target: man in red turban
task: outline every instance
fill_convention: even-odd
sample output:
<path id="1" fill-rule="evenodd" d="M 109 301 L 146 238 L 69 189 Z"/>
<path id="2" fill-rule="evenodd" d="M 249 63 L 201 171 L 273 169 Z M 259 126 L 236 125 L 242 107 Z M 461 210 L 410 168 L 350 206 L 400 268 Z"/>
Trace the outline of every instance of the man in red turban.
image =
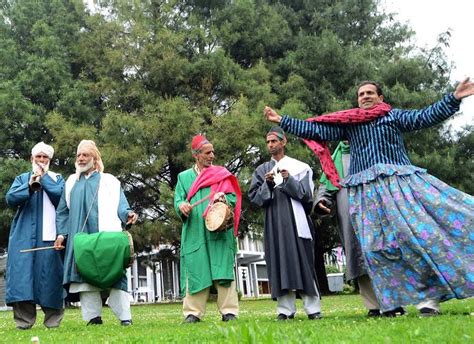
<path id="1" fill-rule="evenodd" d="M 174 204 L 176 211 L 183 221 L 183 225 L 181 237 L 180 271 L 181 293 L 184 297 L 183 306 L 183 312 L 187 323 L 199 322 L 204 315 L 207 300 L 212 285 L 216 288 L 218 293 L 217 304 L 223 321 L 235 320 L 239 311 L 234 272 L 235 255 L 237 246 L 235 236 L 240 216 L 241 198 L 241 192 L 236 177 L 223 167 L 213 165 L 214 155 L 213 145 L 202 135 L 197 135 L 192 139 L 191 148 L 195 163 L 193 167 L 179 174 L 175 191 Z M 205 228 L 205 217 L 210 206 L 217 201 L 225 202 L 234 209 L 234 221 L 226 231 L 210 231 Z"/>

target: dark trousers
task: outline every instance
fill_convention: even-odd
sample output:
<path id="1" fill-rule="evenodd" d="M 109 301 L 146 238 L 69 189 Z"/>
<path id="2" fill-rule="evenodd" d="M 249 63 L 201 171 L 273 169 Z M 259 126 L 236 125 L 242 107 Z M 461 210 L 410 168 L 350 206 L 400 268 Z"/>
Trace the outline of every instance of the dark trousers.
<path id="1" fill-rule="evenodd" d="M 14 318 L 17 328 L 24 329 L 28 329 L 32 327 L 35 323 L 36 319 L 36 305 L 30 302 L 17 302 L 12 305 L 13 309 Z M 49 328 L 58 327 L 60 324 L 64 314 L 64 309 L 54 309 L 46 307 L 41 306 L 42 309 L 45 315 L 44 320 L 44 325 Z"/>

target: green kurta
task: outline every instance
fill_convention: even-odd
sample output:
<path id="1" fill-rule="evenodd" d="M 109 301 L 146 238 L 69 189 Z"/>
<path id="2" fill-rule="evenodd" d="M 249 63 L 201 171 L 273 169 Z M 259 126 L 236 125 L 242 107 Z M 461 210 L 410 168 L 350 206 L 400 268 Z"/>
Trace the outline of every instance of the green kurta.
<path id="1" fill-rule="evenodd" d="M 223 232 L 211 232 L 206 229 L 203 214 L 209 202 L 207 201 L 195 206 L 187 219 L 179 210 L 179 204 L 187 201 L 186 197 L 193 183 L 197 177 L 197 173 L 191 168 L 179 174 L 175 191 L 174 202 L 175 210 L 182 219 L 183 223 L 181 238 L 180 269 L 180 283 L 182 296 L 186 296 L 186 280 L 189 293 L 194 294 L 211 286 L 216 279 L 223 286 L 229 285 L 234 279 L 234 268 L 236 249 L 236 240 L 233 234 L 233 227 Z M 209 195 L 211 189 L 207 187 L 199 190 L 190 201 L 191 204 Z M 231 207 L 235 207 L 236 197 L 233 193 L 226 195 L 227 201 Z"/>

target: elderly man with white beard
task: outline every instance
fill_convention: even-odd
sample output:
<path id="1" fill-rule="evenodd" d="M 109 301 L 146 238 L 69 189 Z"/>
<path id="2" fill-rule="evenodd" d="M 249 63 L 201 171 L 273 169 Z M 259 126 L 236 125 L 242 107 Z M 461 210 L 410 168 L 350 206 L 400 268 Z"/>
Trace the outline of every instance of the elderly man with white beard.
<path id="1" fill-rule="evenodd" d="M 6 304 L 13 307 L 14 320 L 18 329 L 30 329 L 36 321 L 36 305 L 40 305 L 45 314 L 44 325 L 49 328 L 58 327 L 63 317 L 63 290 L 62 286 L 63 266 L 60 252 L 52 250 L 42 250 L 23 253 L 19 251 L 23 250 L 47 246 L 51 246 L 56 238 L 55 215 L 55 208 L 59 202 L 64 184 L 63 177 L 49 170 L 49 165 L 54 153 L 53 147 L 41 142 L 33 147 L 31 154 L 32 170 L 16 177 L 6 196 L 7 205 L 17 208 L 9 236 L 6 282 Z"/>
<path id="2" fill-rule="evenodd" d="M 64 267 L 64 275 L 63 284 L 70 294 L 79 293 L 83 319 L 90 325 L 99 325 L 103 323 L 101 316 L 102 309 L 101 288 L 86 282 L 77 270 L 74 255 L 74 248 L 73 244 L 75 235 L 82 232 L 91 234 L 106 231 L 121 231 L 123 225 L 135 223 L 138 217 L 130 208 L 118 179 L 111 174 L 105 173 L 101 155 L 94 142 L 90 140 L 82 140 L 77 148 L 76 163 L 76 173 L 67 179 L 62 197 L 57 210 L 57 220 L 58 236 L 54 246 L 59 247 L 67 240 Z M 130 305 L 127 290 L 127 282 L 125 273 L 110 289 L 108 305 L 124 327 L 132 324 L 131 316 Z"/>

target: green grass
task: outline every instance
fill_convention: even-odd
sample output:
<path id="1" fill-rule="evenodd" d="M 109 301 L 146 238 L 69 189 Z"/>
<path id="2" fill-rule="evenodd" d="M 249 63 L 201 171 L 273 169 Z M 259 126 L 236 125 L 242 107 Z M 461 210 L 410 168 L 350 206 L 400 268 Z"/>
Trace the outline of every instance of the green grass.
<path id="1" fill-rule="evenodd" d="M 450 301 L 442 304 L 442 316 L 430 318 L 419 318 L 415 307 L 409 307 L 407 316 L 392 318 L 384 318 L 370 319 L 366 317 L 366 311 L 362 306 L 358 295 L 339 295 L 323 297 L 323 319 L 316 321 L 308 321 L 302 309 L 302 303 L 298 301 L 298 312 L 294 320 L 279 322 L 275 320 L 275 302 L 268 300 L 248 300 L 240 302 L 241 312 L 237 322 L 223 323 L 216 309 L 216 303 L 209 303 L 204 321 L 196 324 L 182 324 L 181 304 L 163 304 L 136 306 L 132 308 L 134 325 L 129 327 L 122 327 L 108 308 L 104 309 L 104 326 L 86 327 L 79 309 L 67 309 L 61 327 L 56 329 L 46 329 L 42 324 L 43 317 L 40 310 L 37 323 L 31 330 L 21 331 L 14 328 L 12 312 L 0 312 L 0 342 L 11 343 L 30 343 L 31 337 L 38 336 L 41 343 L 194 343 L 210 342 L 217 343 L 389 343 L 474 343 L 474 299 Z"/>

